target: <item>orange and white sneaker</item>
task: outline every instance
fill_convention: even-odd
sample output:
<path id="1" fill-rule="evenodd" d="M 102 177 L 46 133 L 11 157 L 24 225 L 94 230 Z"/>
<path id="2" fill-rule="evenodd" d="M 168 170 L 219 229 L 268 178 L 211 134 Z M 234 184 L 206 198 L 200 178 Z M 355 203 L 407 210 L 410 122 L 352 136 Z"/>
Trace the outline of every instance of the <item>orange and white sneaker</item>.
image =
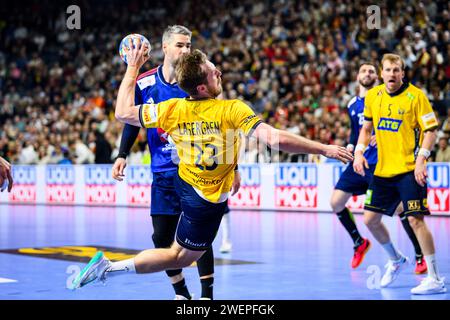
<path id="1" fill-rule="evenodd" d="M 371 244 L 369 240 L 364 238 L 363 239 L 363 243 L 354 249 L 354 254 L 351 262 L 351 266 L 352 268 L 356 268 L 363 262 L 365 255 L 370 248 Z"/>
<path id="2" fill-rule="evenodd" d="M 422 257 L 416 257 L 416 261 L 415 274 L 422 274 L 427 273 L 427 265 L 425 259 Z"/>

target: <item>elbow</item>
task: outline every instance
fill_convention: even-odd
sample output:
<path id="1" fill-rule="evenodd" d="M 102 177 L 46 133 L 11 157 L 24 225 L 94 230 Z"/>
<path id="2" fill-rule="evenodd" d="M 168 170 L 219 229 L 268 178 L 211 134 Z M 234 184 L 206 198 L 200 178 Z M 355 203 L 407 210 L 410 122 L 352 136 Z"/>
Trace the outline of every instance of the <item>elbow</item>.
<path id="1" fill-rule="evenodd" d="M 123 123 L 131 124 L 129 123 L 135 118 L 132 116 L 134 115 L 129 112 L 122 110 L 120 110 L 116 109 L 115 114 L 115 118 L 119 121 Z"/>
<path id="2" fill-rule="evenodd" d="M 116 110 L 115 113 L 115 117 L 118 121 L 123 122 L 125 122 L 126 118 L 126 116 L 124 112 L 122 111 Z"/>

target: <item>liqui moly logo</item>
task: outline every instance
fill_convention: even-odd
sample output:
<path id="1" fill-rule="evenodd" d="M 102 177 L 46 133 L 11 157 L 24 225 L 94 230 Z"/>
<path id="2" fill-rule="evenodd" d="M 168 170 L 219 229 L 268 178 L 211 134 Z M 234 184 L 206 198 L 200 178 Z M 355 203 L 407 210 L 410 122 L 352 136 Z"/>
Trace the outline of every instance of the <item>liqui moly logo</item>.
<path id="1" fill-rule="evenodd" d="M 46 168 L 46 201 L 50 203 L 75 203 L 75 170 L 73 166 L 69 165 L 48 165 Z"/>
<path id="2" fill-rule="evenodd" d="M 275 206 L 279 208 L 291 208 L 306 209 L 317 208 L 317 166 L 314 164 L 281 164 L 276 166 L 275 189 Z"/>
<path id="3" fill-rule="evenodd" d="M 127 202 L 130 204 L 136 204 L 149 205 L 151 201 L 151 191 L 152 175 L 150 166 L 146 165 L 135 165 L 127 167 L 125 175 L 126 175 L 127 187 Z"/>
<path id="4" fill-rule="evenodd" d="M 427 183 L 428 187 L 428 207 L 431 212 L 441 213 L 445 213 L 450 215 L 450 164 L 446 163 L 445 164 L 435 163 L 430 163 L 427 165 L 428 177 Z"/>
<path id="5" fill-rule="evenodd" d="M 112 177 L 112 172 L 111 174 L 112 167 L 109 165 L 86 165 L 85 168 L 85 179 L 86 189 L 85 191 L 86 203 L 93 204 L 114 204 L 116 201 L 116 188 L 115 181 Z"/>
<path id="6" fill-rule="evenodd" d="M 241 177 L 241 185 L 238 193 L 231 197 L 230 198 L 229 203 L 230 207 L 239 207 L 256 208 L 260 207 L 261 203 L 261 176 L 260 169 L 259 165 L 239 165 L 239 170 Z"/>
<path id="7" fill-rule="evenodd" d="M 17 203 L 32 203 L 36 202 L 36 166 L 17 165 L 13 167 L 12 172 L 13 174 L 14 186 L 9 194 L 9 201 Z"/>

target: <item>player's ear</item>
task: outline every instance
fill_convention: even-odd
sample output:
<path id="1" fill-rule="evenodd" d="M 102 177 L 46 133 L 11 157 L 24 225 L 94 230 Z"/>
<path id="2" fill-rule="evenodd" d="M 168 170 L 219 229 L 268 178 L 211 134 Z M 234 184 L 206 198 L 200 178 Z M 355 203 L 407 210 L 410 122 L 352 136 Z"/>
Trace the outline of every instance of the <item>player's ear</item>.
<path id="1" fill-rule="evenodd" d="M 207 88 L 205 84 L 201 84 L 196 87 L 198 88 L 196 88 L 198 93 L 201 94 L 207 91 Z"/>
<path id="2" fill-rule="evenodd" d="M 163 42 L 162 44 L 162 48 L 165 56 L 167 53 L 167 46 L 168 46 L 167 42 Z"/>

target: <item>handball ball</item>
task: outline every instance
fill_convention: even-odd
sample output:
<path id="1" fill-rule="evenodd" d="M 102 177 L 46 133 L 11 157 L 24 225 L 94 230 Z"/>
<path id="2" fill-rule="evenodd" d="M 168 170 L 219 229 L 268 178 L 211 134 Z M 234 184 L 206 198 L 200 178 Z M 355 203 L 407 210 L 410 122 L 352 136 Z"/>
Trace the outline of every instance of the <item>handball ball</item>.
<path id="1" fill-rule="evenodd" d="M 140 43 L 148 47 L 148 50 L 146 51 L 146 55 L 150 56 L 151 49 L 151 45 L 148 39 L 142 35 L 138 34 L 130 34 L 123 38 L 120 44 L 119 51 L 120 56 L 122 60 L 126 63 L 127 63 L 127 58 L 126 53 L 133 47 L 131 46 L 136 46 Z"/>

